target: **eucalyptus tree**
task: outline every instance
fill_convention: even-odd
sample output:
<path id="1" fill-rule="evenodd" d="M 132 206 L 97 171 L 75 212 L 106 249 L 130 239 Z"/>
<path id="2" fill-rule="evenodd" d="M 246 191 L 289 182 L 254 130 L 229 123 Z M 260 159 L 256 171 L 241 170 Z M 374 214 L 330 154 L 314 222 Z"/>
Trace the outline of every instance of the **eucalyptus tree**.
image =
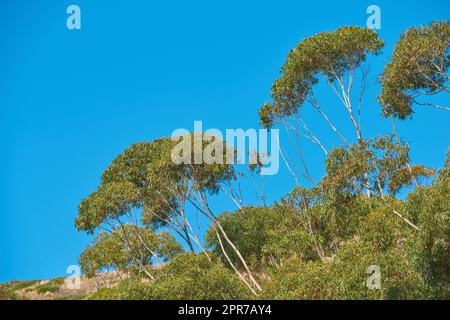
<path id="1" fill-rule="evenodd" d="M 260 123 L 264 126 L 269 128 L 278 123 L 282 123 L 288 118 L 293 117 L 299 114 L 299 109 L 308 104 L 315 108 L 322 116 L 327 123 L 346 145 L 350 144 L 350 139 L 342 134 L 333 123 L 318 100 L 314 90 L 320 79 L 324 80 L 342 104 L 347 115 L 355 131 L 358 141 L 362 140 L 361 128 L 359 118 L 359 108 L 356 113 L 351 97 L 352 89 L 354 85 L 355 73 L 369 54 L 378 55 L 383 46 L 383 42 L 374 30 L 357 27 L 342 27 L 333 32 L 324 32 L 304 39 L 293 49 L 289 53 L 285 63 L 281 70 L 281 75 L 272 85 L 272 102 L 264 104 L 259 111 Z"/>
<path id="2" fill-rule="evenodd" d="M 434 175 L 434 171 L 422 165 L 409 165 L 409 145 L 397 140 L 392 134 L 374 139 L 352 144 L 348 147 L 341 146 L 332 150 L 326 161 L 325 177 L 311 188 L 297 187 L 282 199 L 282 203 L 267 207 L 244 207 L 236 212 L 220 214 L 219 219 L 228 235 L 239 248 L 247 261 L 260 270 L 279 268 L 290 258 L 294 256 L 305 261 L 320 261 L 327 262 L 335 256 L 341 246 L 356 237 L 368 237 L 372 231 L 359 232 L 370 214 L 381 213 L 400 230 L 406 230 L 398 238 L 421 230 L 413 216 L 395 196 L 404 189 L 414 184 L 413 180 L 420 180 Z M 220 247 L 211 229 L 207 234 L 207 243 L 213 248 L 216 255 L 220 253 Z M 235 254 L 230 258 L 238 264 Z M 367 189 L 371 193 L 371 197 L 366 196 Z"/>
<path id="3" fill-rule="evenodd" d="M 128 274 L 136 274 L 143 273 L 151 279 L 155 280 L 154 276 L 151 272 L 153 266 L 160 267 L 177 254 L 182 252 L 181 246 L 170 233 L 166 232 L 156 233 L 153 230 L 129 224 L 125 224 L 123 228 L 117 229 L 110 233 L 102 232 L 97 236 L 93 244 L 86 248 L 81 255 L 79 260 L 83 272 L 86 276 L 91 277 L 111 268 L 116 271 Z"/>
<path id="4" fill-rule="evenodd" d="M 304 39 L 293 49 L 289 52 L 286 61 L 281 70 L 281 75 L 272 85 L 271 102 L 266 102 L 259 110 L 260 122 L 265 128 L 270 128 L 276 125 L 283 125 L 286 129 L 288 139 L 299 158 L 299 162 L 291 159 L 280 144 L 281 155 L 292 176 L 296 181 L 297 186 L 300 185 L 298 174 L 314 185 L 315 183 L 303 155 L 300 140 L 305 137 L 320 147 L 326 156 L 330 152 L 323 140 L 308 124 L 302 113 L 302 109 L 308 106 L 317 111 L 326 124 L 345 146 L 349 146 L 355 138 L 360 144 L 364 140 L 361 128 L 361 113 L 363 96 L 367 87 L 368 67 L 364 65 L 368 54 L 379 55 L 384 43 L 375 31 L 370 29 L 357 27 L 342 27 L 333 32 L 323 32 Z M 353 138 L 347 135 L 335 124 L 335 120 L 330 117 L 327 110 L 332 106 L 323 107 L 315 90 L 320 81 L 330 87 L 328 93 L 336 97 L 342 108 L 343 119 L 347 119 L 355 134 Z M 359 80 L 359 93 L 357 98 L 353 97 L 353 89 Z M 296 140 L 291 136 L 293 131 L 295 135 Z M 358 70 L 361 74 L 358 78 Z"/>
<path id="5" fill-rule="evenodd" d="M 212 162 L 194 162 L 195 153 L 191 153 L 187 162 L 177 163 L 173 161 L 173 152 L 179 144 L 177 140 L 182 139 L 193 145 L 200 140 L 206 155 L 209 151 L 213 157 L 215 152 L 230 152 L 223 141 L 195 133 L 175 139 L 158 139 L 152 142 L 136 143 L 119 155 L 103 173 L 98 189 L 81 202 L 78 209 L 79 215 L 75 221 L 77 229 L 92 233 L 98 228 L 110 233 L 119 228 L 124 230 L 127 223 L 156 231 L 162 227 L 168 228 L 184 241 L 191 252 L 195 252 L 195 246 L 210 260 L 209 254 L 200 241 L 198 233 L 190 220 L 194 215 L 202 215 L 208 219 L 213 227 L 219 240 L 223 240 L 238 257 L 245 271 L 245 275 L 229 260 L 236 273 L 254 293 L 261 288 L 238 249 L 231 241 L 222 227 L 209 203 L 209 195 L 219 193 L 236 178 L 232 165 Z M 136 232 L 136 238 L 144 244 L 146 243 L 135 229 L 128 229 L 132 232 Z M 223 254 L 228 255 L 224 247 Z"/>
<path id="6" fill-rule="evenodd" d="M 357 195 L 363 191 L 369 197 L 376 195 L 386 199 L 385 192 L 394 194 L 405 185 L 416 182 L 420 176 L 432 176 L 433 172 L 420 165 L 414 166 L 409 165 L 409 148 L 392 136 L 371 140 L 366 139 L 363 135 L 360 120 L 362 99 L 368 75 L 363 72 L 361 78 L 354 77 L 357 69 L 365 70 L 363 64 L 369 54 L 379 55 L 384 43 L 374 30 L 356 27 L 342 27 L 333 32 L 324 32 L 302 40 L 295 48 L 291 50 L 281 71 L 281 75 L 272 85 L 272 102 L 264 104 L 259 111 L 260 123 L 269 128 L 279 124 L 286 126 L 289 120 L 288 128 L 300 132 L 322 148 L 327 157 L 326 166 L 326 176 L 319 184 L 309 179 L 314 185 L 321 185 L 326 192 L 340 191 L 339 197 L 350 194 Z M 325 82 L 344 107 L 343 112 L 353 127 L 356 139 L 346 136 L 334 123 L 320 103 L 314 91 L 320 81 Z M 421 45 L 425 48 L 432 45 L 436 46 L 433 54 L 440 58 L 427 62 L 435 64 L 435 83 L 443 83 L 448 62 L 445 53 L 448 48 L 445 38 L 448 23 L 435 23 L 431 25 L 434 36 L 429 35 L 432 31 L 421 31 L 429 40 Z M 318 137 L 310 130 L 300 112 L 308 105 L 312 106 L 321 115 L 332 130 L 341 140 L 342 144 L 329 151 Z M 300 171 L 295 163 L 281 153 L 290 172 L 296 180 L 297 190 L 301 190 L 297 172 L 308 178 L 310 174 L 302 155 L 298 153 L 304 169 Z M 395 84 L 400 75 L 391 74 L 392 70 L 401 73 L 403 68 L 388 65 L 384 73 L 388 82 Z M 411 52 L 409 60 L 413 57 L 417 61 L 430 60 L 431 52 L 423 58 L 423 48 Z M 352 90 L 357 79 L 361 82 L 358 101 L 352 98 Z M 392 211 L 413 227 L 418 228 L 397 211 Z M 415 35 L 417 39 L 408 41 L 414 43 L 423 39 Z"/>
<path id="7" fill-rule="evenodd" d="M 431 22 L 429 26 L 414 27 L 409 29 L 402 34 L 400 39 L 395 46 L 393 55 L 390 62 L 386 66 L 381 76 L 382 87 L 379 100 L 382 105 L 383 114 L 387 117 L 396 117 L 403 120 L 413 115 L 413 105 L 427 106 L 450 111 L 448 106 L 438 105 L 423 97 L 430 97 L 440 93 L 450 93 L 448 69 L 450 65 L 449 47 L 450 43 L 450 23 L 446 21 Z"/>

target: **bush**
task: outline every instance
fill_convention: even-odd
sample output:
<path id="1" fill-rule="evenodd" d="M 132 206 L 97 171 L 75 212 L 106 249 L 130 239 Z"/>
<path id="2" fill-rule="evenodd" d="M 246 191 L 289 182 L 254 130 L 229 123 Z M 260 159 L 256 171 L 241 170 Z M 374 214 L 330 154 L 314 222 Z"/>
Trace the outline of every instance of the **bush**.
<path id="1" fill-rule="evenodd" d="M 0 300 L 18 300 L 19 298 L 17 294 L 8 286 L 4 285 L 0 285 Z"/>
<path id="2" fill-rule="evenodd" d="M 332 261 L 315 261 L 305 262 L 297 258 L 290 259 L 285 265 L 274 273 L 271 281 L 266 284 L 264 297 L 268 299 L 379 299 L 416 299 L 427 298 L 426 286 L 419 273 L 415 271 L 409 258 L 401 248 L 393 248 L 385 252 L 379 251 L 376 246 L 371 246 L 362 241 L 356 241 L 344 245 Z M 368 289 L 367 282 L 369 277 L 368 268 L 373 265 L 380 266 L 381 285 L 380 289 Z"/>
<path id="3" fill-rule="evenodd" d="M 185 253 L 177 256 L 167 265 L 155 274 L 156 280 L 151 283 L 138 277 L 134 277 L 121 281 L 117 286 L 110 288 L 102 288 L 88 298 L 98 300 L 173 300 L 182 299 L 186 300 L 237 299 L 243 299 L 250 298 L 250 290 L 238 279 L 236 275 L 226 268 L 215 262 L 210 262 L 205 256 Z"/>
<path id="4" fill-rule="evenodd" d="M 238 278 L 234 273 L 220 264 L 214 262 L 210 262 L 204 255 L 186 254 L 180 254 L 173 259 L 167 266 L 162 269 L 155 283 L 151 285 L 152 291 L 151 295 L 153 299 L 189 299 L 202 300 L 243 299 L 250 298 L 250 291 Z"/>

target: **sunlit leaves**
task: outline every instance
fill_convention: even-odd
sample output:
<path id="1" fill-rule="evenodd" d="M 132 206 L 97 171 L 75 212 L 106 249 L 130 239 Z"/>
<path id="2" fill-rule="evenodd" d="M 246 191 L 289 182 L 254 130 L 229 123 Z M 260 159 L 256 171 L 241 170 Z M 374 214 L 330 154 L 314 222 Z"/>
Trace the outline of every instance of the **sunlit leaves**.
<path id="1" fill-rule="evenodd" d="M 103 232 L 98 235 L 94 243 L 84 250 L 80 257 L 80 264 L 84 273 L 88 276 L 93 276 L 98 272 L 112 269 L 118 271 L 130 273 L 131 272 L 139 273 L 143 267 L 148 268 L 154 264 L 160 264 L 166 261 L 182 251 L 181 247 L 171 234 L 166 232 L 159 234 L 154 233 L 151 229 L 126 224 L 122 226 L 110 233 Z"/>
<path id="2" fill-rule="evenodd" d="M 324 32 L 307 38 L 301 41 L 295 48 L 291 50 L 281 71 L 281 76 L 272 84 L 272 93 L 273 103 L 265 103 L 259 112 L 261 125 L 271 128 L 277 119 L 293 115 L 309 96 L 314 86 L 319 80 L 319 75 L 332 82 L 360 66 L 366 59 L 366 54 L 378 54 L 383 45 L 382 41 L 374 30 L 357 27 L 342 27 L 333 32 Z"/>
<path id="3" fill-rule="evenodd" d="M 429 26 L 425 27 L 410 28 L 403 34 L 395 46 L 394 53 L 391 60 L 386 66 L 381 77 L 382 86 L 381 93 L 379 100 L 383 108 L 383 114 L 387 117 L 396 117 L 401 119 L 405 119 L 413 114 L 413 106 L 417 98 L 421 95 L 429 96 L 444 91 L 448 92 L 448 87 L 444 86 L 449 79 L 447 72 L 450 65 L 450 57 L 448 53 L 450 42 L 450 24 L 447 20 L 440 22 L 432 22 Z"/>
<path id="4" fill-rule="evenodd" d="M 409 166 L 409 148 L 407 144 L 397 140 L 391 135 L 387 135 L 371 140 L 366 140 L 361 143 L 352 145 L 348 148 L 344 147 L 335 148 L 329 155 L 326 161 L 326 171 L 327 175 L 323 180 L 322 185 L 328 190 L 338 194 L 349 193 L 360 194 L 367 190 L 371 192 L 378 193 L 387 187 L 387 191 L 392 194 L 396 194 L 404 187 L 411 185 L 413 180 L 422 177 L 428 177 L 433 175 L 434 171 L 421 165 L 415 166 Z"/>
<path id="5" fill-rule="evenodd" d="M 93 193 L 86 199 L 81 202 L 78 208 L 79 216 L 75 220 L 76 227 L 80 230 L 86 230 L 91 232 L 107 218 L 110 217 L 118 217 L 126 213 L 132 209 L 138 207 L 141 200 L 139 189 L 132 182 L 126 181 L 121 181 L 119 182 L 113 182 L 105 185 L 101 185 L 97 191 Z"/>
<path id="6" fill-rule="evenodd" d="M 178 255 L 165 267 L 155 272 L 156 278 L 153 283 L 143 282 L 141 278 L 135 277 L 122 281 L 118 286 L 104 290 L 101 290 L 93 295 L 90 299 L 118 299 L 122 300 L 127 299 L 131 300 L 142 299 L 154 299 L 158 300 L 165 299 L 201 300 L 212 299 L 218 300 L 235 299 L 251 299 L 249 291 L 245 286 L 230 270 L 219 263 L 208 261 L 203 255 L 199 255 L 183 253 Z"/>
<path id="7" fill-rule="evenodd" d="M 147 224 L 156 227 L 165 223 L 158 216 L 166 216 L 174 214 L 179 208 L 181 199 L 188 197 L 194 182 L 196 189 L 215 193 L 219 191 L 219 183 L 225 179 L 234 179 L 233 171 L 230 165 L 224 164 L 194 164 L 193 159 L 191 163 L 184 164 L 174 164 L 171 158 L 171 151 L 177 143 L 168 139 L 158 139 L 152 142 L 146 142 L 134 144 L 117 157 L 105 171 L 102 176 L 101 183 L 98 189 L 81 202 L 79 206 L 79 216 L 75 221 L 77 229 L 92 232 L 107 219 L 113 219 L 129 213 L 134 209 L 140 209 L 142 214 L 142 221 Z M 202 141 L 203 147 L 212 141 Z"/>

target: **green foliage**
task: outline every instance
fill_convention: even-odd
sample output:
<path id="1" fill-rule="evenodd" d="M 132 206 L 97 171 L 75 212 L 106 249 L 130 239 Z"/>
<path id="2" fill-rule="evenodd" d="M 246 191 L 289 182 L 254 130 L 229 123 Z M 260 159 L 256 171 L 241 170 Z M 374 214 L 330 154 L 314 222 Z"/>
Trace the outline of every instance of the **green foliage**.
<path id="1" fill-rule="evenodd" d="M 250 293 L 248 289 L 237 277 L 233 272 L 219 264 L 209 261 L 204 255 L 195 255 L 190 253 L 176 256 L 166 267 L 162 269 L 156 281 L 151 285 L 153 299 L 197 299 L 195 300 L 212 299 L 242 299 L 249 298 Z"/>
<path id="2" fill-rule="evenodd" d="M 332 289 L 329 284 L 332 280 L 331 276 L 330 265 L 323 263 L 313 261 L 305 262 L 297 258 L 292 258 L 285 262 L 281 268 L 277 272 L 272 275 L 272 280 L 265 284 L 263 292 L 263 298 L 268 299 L 279 299 L 283 300 L 296 299 L 309 299 L 313 300 L 322 299 L 332 299 L 335 297 Z"/>
<path id="3" fill-rule="evenodd" d="M 323 208 L 318 206 L 309 208 L 306 212 L 299 212 L 295 206 L 290 206 L 285 199 L 284 204 L 267 207 L 246 207 L 234 213 L 224 213 L 219 216 L 219 220 L 230 239 L 239 249 L 245 260 L 258 270 L 276 267 L 294 255 L 301 257 L 306 260 L 314 260 L 319 258 L 317 250 L 318 245 L 326 242 L 327 234 L 331 225 L 328 218 L 324 216 Z M 215 255 L 221 258 L 225 265 L 228 265 L 222 254 L 214 230 L 209 229 L 206 237 L 208 245 L 212 248 Z M 230 251 L 225 243 L 225 248 L 234 264 L 240 265 L 238 257 Z"/>
<path id="4" fill-rule="evenodd" d="M 367 141 L 362 141 L 358 144 L 353 144 L 349 148 L 343 147 L 335 148 L 328 156 L 326 162 L 326 172 L 327 176 L 322 180 L 323 187 L 336 194 L 349 193 L 361 194 L 365 191 L 369 190 L 370 192 L 379 193 L 386 187 L 388 192 L 393 195 L 399 192 L 403 187 L 412 185 L 414 179 L 432 176 L 435 172 L 421 165 L 411 167 L 409 164 L 409 148 L 407 144 L 397 140 L 392 135 L 388 135 Z"/>
<path id="5" fill-rule="evenodd" d="M 274 241 L 276 236 L 272 231 L 280 229 L 282 223 L 288 223 L 288 220 L 293 221 L 294 216 L 281 206 L 275 206 L 273 207 L 246 207 L 233 213 L 224 213 L 219 216 L 219 221 L 230 239 L 238 248 L 244 259 L 254 267 L 258 268 L 271 262 L 276 257 L 269 252 L 266 247 Z M 224 264 L 228 264 L 222 254 L 215 231 L 212 228 L 208 230 L 206 237 L 207 245 L 212 248 L 215 255 L 221 258 Z M 228 244 L 224 244 L 227 253 L 235 264 L 241 264 L 236 254 L 230 249 Z"/>
<path id="6" fill-rule="evenodd" d="M 111 288 L 101 288 L 91 295 L 85 298 L 87 300 L 118 300 L 119 296 L 119 293 L 117 287 L 113 287 Z"/>
<path id="7" fill-rule="evenodd" d="M 234 179 L 234 174 L 230 165 L 224 164 L 195 164 L 195 155 L 192 151 L 189 163 L 174 164 L 171 153 L 179 142 L 164 138 L 152 142 L 138 143 L 133 145 L 117 157 L 103 173 L 101 183 L 97 190 L 81 202 L 78 209 L 79 215 L 75 220 L 76 228 L 91 233 L 105 221 L 111 221 L 140 208 L 142 222 L 154 228 L 167 224 L 162 218 L 176 214 L 193 191 L 193 183 L 198 191 L 214 193 L 219 192 L 219 183 L 226 179 Z M 220 145 L 225 156 L 228 151 L 223 141 L 218 141 L 206 135 L 190 134 L 179 139 L 186 139 L 189 146 L 193 148 L 196 140 L 203 144 L 203 150 L 212 144 L 216 146 Z"/>
<path id="8" fill-rule="evenodd" d="M 44 294 L 48 292 L 53 293 L 59 291 L 64 282 L 64 278 L 60 277 L 62 278 L 58 278 L 51 280 L 48 282 L 44 284 L 39 285 L 35 288 L 36 292 L 40 294 Z"/>
<path id="9" fill-rule="evenodd" d="M 433 22 L 427 27 L 410 28 L 403 34 L 395 47 L 391 62 L 389 62 L 385 68 L 381 77 L 382 86 L 381 93 L 379 100 L 383 107 L 383 114 L 387 117 L 395 117 L 404 119 L 412 115 L 413 111 L 412 107 L 419 95 L 433 95 L 443 90 L 448 92 L 448 90 L 443 89 L 448 78 L 447 71 L 450 64 L 450 57 L 448 53 L 450 42 L 450 23 L 447 21 Z"/>
<path id="10" fill-rule="evenodd" d="M 233 213 L 222 213 L 218 219 L 226 233 L 256 274 L 264 289 L 259 297 L 270 299 L 413 299 L 448 298 L 449 286 L 449 163 L 449 159 L 431 186 L 416 188 L 404 202 L 394 198 L 395 193 L 422 175 L 427 176 L 435 172 L 420 166 L 409 166 L 409 147 L 389 135 L 346 147 L 339 147 L 330 152 L 326 165 L 326 174 L 320 183 L 309 189 L 297 187 L 277 204 L 267 207 L 245 207 Z M 179 245 L 169 235 L 163 239 L 150 229 L 124 225 L 129 241 L 123 242 L 124 234 L 116 231 L 110 234 L 100 234 L 95 244 L 83 253 L 80 262 L 88 275 L 107 267 L 130 272 L 133 276 L 114 287 L 100 290 L 89 298 L 94 299 L 233 299 L 250 298 L 248 289 L 235 274 L 222 254 L 213 228 L 207 231 L 206 241 L 212 251 L 212 263 L 203 255 L 180 253 Z M 168 263 L 159 270 L 151 270 L 155 280 L 144 280 L 137 267 L 152 261 L 148 251 L 139 264 L 134 263 L 125 244 L 134 251 L 145 251 L 149 247 Z M 373 265 L 379 266 L 381 273 L 381 289 L 367 288 L 368 268 Z M 224 247 L 235 266 L 243 268 L 239 259 L 226 242 Z M 399 211 L 418 226 L 419 231 L 413 230 L 392 211 Z M 374 191 L 377 186 L 393 194 L 384 198 Z M 143 248 L 135 233 L 136 229 L 146 244 Z M 368 185 L 373 194 L 368 198 L 363 187 Z"/>
<path id="11" fill-rule="evenodd" d="M 383 187 L 397 185 L 388 189 L 395 193 L 405 184 L 409 185 L 418 172 L 430 175 L 434 171 L 412 168 L 407 179 L 396 180 L 408 162 L 408 148 L 388 136 L 346 149 L 341 147 L 330 153 L 327 163 L 327 175 L 314 189 L 296 188 L 284 198 L 281 204 L 270 207 L 248 207 L 233 213 L 225 213 L 219 218 L 225 230 L 239 247 L 245 258 L 251 261 L 261 274 L 269 272 L 270 280 L 264 282 L 262 297 L 269 299 L 413 299 L 448 298 L 449 286 L 450 183 L 450 163 L 448 159 L 432 186 L 419 188 L 410 194 L 406 203 L 391 197 L 384 202 L 375 194 L 370 198 L 364 195 L 362 188 L 356 188 L 355 180 L 365 184 L 368 175 L 372 181 L 381 181 Z M 381 289 L 374 290 L 367 288 L 368 269 L 372 265 L 379 266 L 381 271 Z M 393 209 L 400 211 L 420 227 L 419 233 L 411 228 L 393 213 Z M 216 254 L 220 255 L 211 230 L 207 238 L 211 244 L 216 246 Z"/>
<path id="12" fill-rule="evenodd" d="M 127 224 L 109 234 L 103 232 L 98 235 L 93 245 L 89 246 L 81 255 L 79 260 L 82 270 L 87 276 L 91 277 L 100 271 L 111 268 L 118 271 L 139 272 L 143 267 L 148 268 L 155 262 L 163 263 L 183 250 L 180 245 L 169 232 L 164 232 L 157 234 L 148 228 L 142 228 L 132 225 Z M 159 258 L 159 262 L 154 260 Z"/>
<path id="13" fill-rule="evenodd" d="M 171 144 L 170 140 L 166 139 L 159 139 L 149 143 L 136 143 L 127 149 L 115 159 L 102 175 L 101 183 L 97 191 L 93 192 L 90 196 L 81 202 L 78 208 L 79 216 L 75 219 L 75 223 L 78 230 L 84 230 L 91 233 L 102 223 L 107 219 L 111 219 L 119 217 L 131 211 L 132 209 L 143 208 L 148 200 L 148 174 L 152 164 L 166 153 Z"/>
<path id="14" fill-rule="evenodd" d="M 14 291 L 22 290 L 30 287 L 38 283 L 40 281 L 34 280 L 30 281 L 12 281 L 7 284 L 10 289 Z"/>
<path id="15" fill-rule="evenodd" d="M 209 261 L 205 256 L 188 253 L 178 255 L 167 265 L 159 271 L 154 282 L 143 281 L 142 279 L 137 277 L 124 280 L 117 286 L 112 288 L 102 289 L 93 294 L 89 299 L 107 299 L 130 300 L 142 299 L 151 300 L 176 300 L 180 299 L 193 300 L 217 299 L 221 300 L 228 299 L 243 299 L 250 298 L 248 289 L 236 276 L 233 272 L 217 263 Z"/>
<path id="16" fill-rule="evenodd" d="M 376 194 L 369 198 L 362 194 L 340 190 L 338 197 L 324 182 L 312 189 L 296 188 L 278 204 L 271 207 L 247 207 L 234 213 L 223 213 L 219 220 L 229 236 L 240 249 L 245 259 L 252 262 L 252 267 L 259 271 L 263 284 L 262 298 L 271 299 L 423 299 L 448 297 L 449 243 L 449 160 L 440 173 L 431 187 L 419 187 L 405 202 L 388 197 L 386 205 Z M 372 161 L 377 169 L 377 176 L 382 177 L 384 172 L 396 171 L 398 158 L 407 158 L 407 154 L 384 148 L 380 158 L 374 157 Z M 381 289 L 369 289 L 366 284 L 368 268 L 373 265 L 379 266 L 381 271 Z M 392 212 L 393 208 L 402 212 L 420 226 L 419 232 L 411 228 Z M 221 257 L 213 231 L 209 230 L 207 238 L 216 255 Z M 377 147 L 391 146 L 389 140 L 381 139 L 370 143 Z M 428 199 L 417 199 L 418 194 L 423 197 L 424 190 L 429 190 Z M 341 174 L 338 169 L 330 169 L 327 174 L 334 175 Z M 234 262 L 238 263 L 238 258 L 231 255 Z M 346 184 L 339 184 L 341 189 Z M 427 202 L 431 207 L 424 206 Z"/>
<path id="17" fill-rule="evenodd" d="M 310 97 L 314 85 L 318 83 L 320 75 L 332 82 L 359 67 L 366 59 L 366 54 L 378 54 L 383 46 L 383 42 L 374 30 L 357 27 L 342 27 L 333 32 L 324 32 L 305 39 L 298 44 L 294 49 L 290 51 L 285 64 L 282 69 L 282 76 L 272 84 L 272 93 L 273 103 L 265 103 L 259 112 L 261 124 L 268 128 L 272 127 L 275 121 L 279 118 L 288 117 L 296 113 L 299 107 Z"/>
<path id="18" fill-rule="evenodd" d="M 379 54 L 384 43 L 374 30 L 356 27 L 344 27 L 332 32 L 326 32 L 304 39 L 289 54 L 280 76 L 272 86 L 272 103 L 266 103 L 259 111 L 261 125 L 270 128 L 278 121 L 295 115 L 305 102 L 315 103 L 313 88 L 322 78 L 333 87 L 338 82 L 343 92 L 341 98 L 357 131 L 358 143 L 351 144 L 337 131 L 346 144 L 327 152 L 324 177 L 316 184 L 308 188 L 298 185 L 278 203 L 271 206 L 250 206 L 216 216 L 209 208 L 206 194 L 218 194 L 222 183 L 237 179 L 237 174 L 230 165 L 198 163 L 194 153 L 189 153 L 187 162 L 173 163 L 173 148 L 185 154 L 179 141 L 163 139 L 133 145 L 116 158 L 103 174 L 99 188 L 80 203 L 76 227 L 91 233 L 105 225 L 113 225 L 112 231 L 100 233 L 94 243 L 79 257 L 83 272 L 90 277 L 105 269 L 113 269 L 130 276 L 115 286 L 98 290 L 88 299 L 246 299 L 254 297 L 235 271 L 250 280 L 260 299 L 450 299 L 450 151 L 444 167 L 436 177 L 434 170 L 421 165 L 410 165 L 409 146 L 391 134 L 364 140 L 352 112 L 350 93 L 354 71 L 365 61 L 368 54 Z M 383 72 L 381 100 L 384 116 L 404 119 L 413 113 L 412 106 L 420 89 L 429 96 L 444 90 L 449 62 L 448 49 L 450 30 L 448 22 L 434 22 L 427 27 L 413 28 L 404 33 L 395 48 L 394 56 Z M 206 244 L 210 251 L 196 254 L 189 240 L 186 218 L 186 202 L 209 218 L 212 223 L 206 234 Z M 196 144 L 213 151 L 210 156 L 235 155 L 221 140 L 202 134 L 189 134 L 179 138 L 191 151 Z M 371 266 L 379 266 L 381 274 L 381 287 L 374 289 L 367 286 Z M 192 253 L 185 253 L 169 232 L 161 232 L 161 227 L 169 227 L 190 245 Z M 222 241 L 228 257 L 223 254 L 216 232 L 221 226 L 229 241 Z M 43 292 L 52 291 L 58 284 L 50 283 L 39 288 Z M 11 296 L 11 287 L 0 287 L 0 295 Z M 434 181 L 425 187 L 420 185 L 423 179 L 434 177 Z M 262 287 L 262 292 L 251 276 L 253 272 Z M 132 221 L 134 212 L 139 212 L 140 221 Z M 169 221 L 177 220 L 179 229 L 172 227 Z M 249 167 L 258 173 L 258 164 Z M 346 89 L 344 77 L 351 79 Z M 152 268 L 157 259 L 160 268 Z M 125 225 L 119 218 L 127 219 Z"/>
<path id="19" fill-rule="evenodd" d="M 377 251 L 384 252 L 397 245 L 402 243 L 412 232 L 401 221 L 390 212 L 388 208 L 382 207 L 378 207 L 377 209 L 370 212 L 358 226 L 357 237 L 366 243 L 370 244 L 372 248 L 376 249 Z"/>
<path id="20" fill-rule="evenodd" d="M 336 257 L 329 261 L 304 261 L 297 258 L 290 259 L 272 275 L 272 280 L 267 282 L 264 292 L 264 298 L 273 299 L 418 299 L 427 297 L 426 286 L 419 273 L 415 272 L 403 249 L 394 246 L 386 250 L 381 251 L 370 242 L 362 240 L 355 240 L 342 246 L 337 253 Z M 381 271 L 381 289 L 368 289 L 366 282 L 369 276 L 368 268 L 373 265 L 379 266 Z"/>
<path id="21" fill-rule="evenodd" d="M 152 299 L 151 292 L 151 288 L 149 284 L 138 277 L 131 277 L 133 278 L 126 279 L 122 281 L 117 285 L 113 287 L 99 289 L 95 293 L 88 297 L 89 300 L 148 300 Z"/>
<path id="22" fill-rule="evenodd" d="M 91 231 L 109 217 L 118 217 L 123 215 L 138 205 L 139 199 L 139 190 L 130 182 L 114 182 L 100 187 L 97 191 L 93 193 L 86 199 L 80 203 L 79 208 L 80 217 L 76 221 L 77 227 L 81 230 L 87 230 Z"/>
<path id="23" fill-rule="evenodd" d="M 428 187 L 421 187 L 409 195 L 406 203 L 408 210 L 415 219 L 421 228 L 420 232 L 415 237 L 411 244 L 410 250 L 415 257 L 416 267 L 423 271 L 424 278 L 434 290 L 434 295 L 439 298 L 450 299 L 450 181 L 450 152 L 448 152 L 445 165 L 432 185 Z"/>
<path id="24" fill-rule="evenodd" d="M 369 242 L 359 241 L 348 244 L 342 247 L 338 253 L 333 271 L 335 274 L 333 278 L 338 289 L 337 297 L 345 299 L 415 299 L 426 298 L 426 287 L 419 273 L 415 271 L 411 264 L 410 259 L 401 246 L 401 242 L 397 243 L 386 250 L 380 251 Z M 380 289 L 376 290 L 367 288 L 368 268 L 370 265 L 376 265 L 380 267 L 381 277 Z"/>

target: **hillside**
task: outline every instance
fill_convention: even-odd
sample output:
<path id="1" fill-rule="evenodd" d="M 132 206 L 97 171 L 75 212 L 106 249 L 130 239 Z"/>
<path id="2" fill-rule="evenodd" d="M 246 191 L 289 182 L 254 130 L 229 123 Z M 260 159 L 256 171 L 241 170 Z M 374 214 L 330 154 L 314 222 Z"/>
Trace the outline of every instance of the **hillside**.
<path id="1" fill-rule="evenodd" d="M 109 272 L 107 273 L 103 273 L 97 276 L 90 278 L 82 276 L 80 282 L 81 284 L 79 289 L 73 289 L 73 279 L 69 277 L 62 277 L 49 280 L 15 281 L 0 284 L 0 300 L 75 300 L 84 299 L 88 297 L 99 289 L 111 287 L 115 285 L 126 276 L 120 274 L 116 272 Z"/>

